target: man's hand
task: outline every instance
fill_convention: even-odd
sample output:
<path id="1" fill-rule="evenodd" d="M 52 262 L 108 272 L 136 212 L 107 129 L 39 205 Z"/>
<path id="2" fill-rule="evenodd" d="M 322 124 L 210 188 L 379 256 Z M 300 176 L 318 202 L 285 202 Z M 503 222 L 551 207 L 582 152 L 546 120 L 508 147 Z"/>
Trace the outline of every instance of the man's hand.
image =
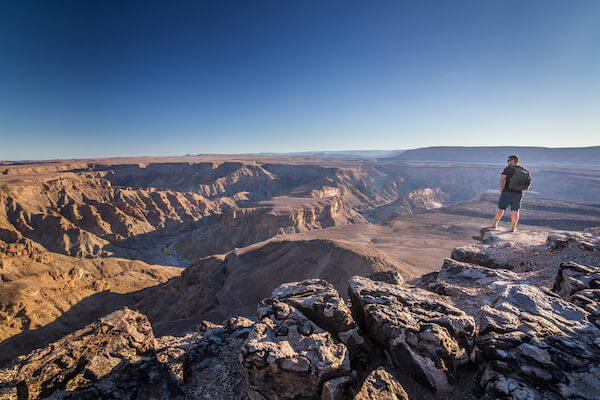
<path id="1" fill-rule="evenodd" d="M 503 192 L 504 189 L 507 176 L 507 175 L 502 174 L 500 180 L 500 192 Z"/>

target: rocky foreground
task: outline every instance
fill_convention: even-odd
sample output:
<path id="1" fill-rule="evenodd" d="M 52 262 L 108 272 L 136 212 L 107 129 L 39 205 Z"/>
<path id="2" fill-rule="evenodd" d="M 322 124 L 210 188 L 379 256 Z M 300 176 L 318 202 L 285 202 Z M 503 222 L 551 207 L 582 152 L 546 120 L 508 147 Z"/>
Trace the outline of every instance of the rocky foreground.
<path id="1" fill-rule="evenodd" d="M 19 358 L 0 372 L 0 399 L 89 399 L 96 398 L 141 399 L 509 399 L 600 399 L 600 234 L 558 231 L 549 233 L 529 232 L 486 232 L 479 243 L 455 249 L 439 271 L 406 283 L 396 272 L 378 272 L 369 277 L 353 276 L 349 281 L 349 298 L 345 300 L 330 283 L 317 278 L 282 285 L 258 305 L 256 319 L 232 318 L 219 325 L 204 322 L 184 337 L 154 337 L 151 325 L 143 314 L 126 308 L 116 311 L 44 348 Z"/>

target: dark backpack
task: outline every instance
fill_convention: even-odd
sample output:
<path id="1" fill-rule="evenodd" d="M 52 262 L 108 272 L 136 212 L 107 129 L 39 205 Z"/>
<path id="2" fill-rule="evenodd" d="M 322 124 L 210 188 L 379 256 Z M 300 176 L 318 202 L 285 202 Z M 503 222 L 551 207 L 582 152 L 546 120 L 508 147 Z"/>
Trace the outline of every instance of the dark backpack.
<path id="1" fill-rule="evenodd" d="M 527 190 L 530 188 L 532 180 L 531 176 L 527 168 L 520 166 L 514 166 L 514 171 L 515 171 L 510 180 L 508 188 L 512 190 Z"/>

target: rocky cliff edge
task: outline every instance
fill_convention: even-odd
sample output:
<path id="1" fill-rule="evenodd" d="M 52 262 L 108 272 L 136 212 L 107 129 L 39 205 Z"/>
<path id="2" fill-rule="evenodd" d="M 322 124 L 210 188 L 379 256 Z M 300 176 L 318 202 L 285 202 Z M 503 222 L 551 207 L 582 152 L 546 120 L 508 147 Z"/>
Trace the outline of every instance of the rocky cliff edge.
<path id="1" fill-rule="evenodd" d="M 452 257 L 444 260 L 441 270 L 406 283 L 392 273 L 350 278 L 347 300 L 327 281 L 316 279 L 284 284 L 258 305 L 256 319 L 232 318 L 219 325 L 206 322 L 184 337 L 155 337 L 146 316 L 129 309 L 117 311 L 47 347 L 21 357 L 0 372 L 0 399 L 177 398 L 202 399 L 525 399 L 600 399 L 600 234 L 560 231 L 547 233 L 527 232 L 515 233 L 485 232 L 480 242 L 453 250 Z"/>

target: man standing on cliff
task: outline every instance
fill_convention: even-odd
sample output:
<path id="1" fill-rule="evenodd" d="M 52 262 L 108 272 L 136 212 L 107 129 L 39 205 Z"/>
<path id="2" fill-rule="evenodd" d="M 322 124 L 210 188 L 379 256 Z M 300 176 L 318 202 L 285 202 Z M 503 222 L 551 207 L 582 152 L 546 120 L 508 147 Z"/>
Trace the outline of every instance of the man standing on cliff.
<path id="1" fill-rule="evenodd" d="M 501 195 L 498 204 L 498 209 L 495 215 L 492 227 L 497 228 L 498 223 L 509 205 L 511 208 L 511 231 L 515 233 L 519 217 L 519 211 L 524 191 L 528 189 L 531 183 L 531 176 L 526 168 L 519 165 L 519 155 L 510 155 L 507 160 L 508 166 L 502 171 L 500 182 L 500 187 Z"/>

